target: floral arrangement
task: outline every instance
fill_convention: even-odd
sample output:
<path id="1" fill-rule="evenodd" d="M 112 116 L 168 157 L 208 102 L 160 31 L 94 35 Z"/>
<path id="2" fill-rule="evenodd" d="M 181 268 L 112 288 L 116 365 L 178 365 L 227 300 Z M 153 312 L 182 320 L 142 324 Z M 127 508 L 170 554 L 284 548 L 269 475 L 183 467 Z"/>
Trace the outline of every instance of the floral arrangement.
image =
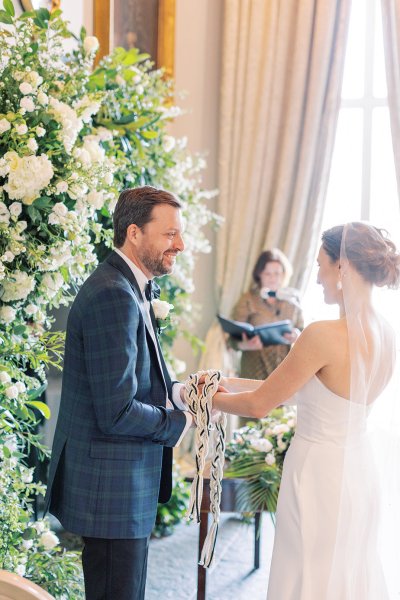
<path id="1" fill-rule="evenodd" d="M 273 410 L 269 416 L 256 422 L 250 422 L 244 427 L 234 432 L 233 439 L 227 445 L 226 452 L 227 468 L 224 476 L 232 478 L 245 478 L 240 490 L 238 501 L 240 509 L 245 512 L 268 511 L 272 515 L 276 510 L 276 506 L 280 484 L 284 458 L 295 431 L 296 421 L 296 412 L 291 408 L 284 407 Z"/>
<path id="2" fill-rule="evenodd" d="M 213 194 L 200 191 L 200 175 L 205 161 L 189 154 L 183 140 L 176 140 L 167 133 L 168 121 L 179 112 L 171 105 L 172 87 L 160 71 L 153 71 L 148 57 L 135 50 L 116 49 L 93 73 L 93 62 L 98 45 L 98 41 L 82 32 L 79 40 L 75 40 L 58 10 L 51 13 L 46 9 L 26 12 L 16 19 L 11 0 L 3 0 L 4 9 L 0 11 L 0 121 L 0 515 L 2 529 L 0 544 L 0 567 L 26 575 L 57 597 L 70 597 L 70 591 L 82 589 L 76 554 L 62 552 L 46 520 L 34 521 L 31 503 L 33 495 L 44 491 L 43 486 L 32 482 L 32 470 L 25 465 L 30 446 L 36 446 L 43 456 L 49 453 L 36 433 L 36 409 L 49 419 L 49 408 L 39 399 L 46 387 L 46 369 L 49 365 L 60 366 L 65 335 L 50 331 L 52 325 L 51 308 L 71 303 L 77 289 L 111 246 L 113 210 L 120 191 L 125 187 L 148 184 L 166 188 L 178 194 L 183 203 L 187 222 L 186 252 L 180 257 L 174 277 L 161 279 L 161 300 L 174 305 L 173 315 L 161 338 L 167 354 L 178 332 L 184 332 L 183 315 L 193 315 L 190 296 L 193 290 L 192 273 L 196 253 L 211 251 L 202 229 L 205 224 L 219 221 L 204 203 Z M 174 362 L 175 372 L 184 371 L 184 363 Z M 65 40 L 71 42 L 73 50 L 66 51 Z M 197 339 L 186 333 L 195 345 Z"/>

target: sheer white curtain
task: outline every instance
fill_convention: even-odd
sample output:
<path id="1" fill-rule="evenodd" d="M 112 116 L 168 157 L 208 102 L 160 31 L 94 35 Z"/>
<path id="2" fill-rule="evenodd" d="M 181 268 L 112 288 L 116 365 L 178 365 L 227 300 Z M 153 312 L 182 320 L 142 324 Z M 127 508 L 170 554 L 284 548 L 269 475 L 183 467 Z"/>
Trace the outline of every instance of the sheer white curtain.
<path id="1" fill-rule="evenodd" d="M 389 107 L 390 111 L 392 137 L 395 160 L 397 182 L 399 193 L 399 202 L 400 200 L 400 0 L 381 0 L 382 10 L 383 34 L 384 44 Z"/>
<path id="2" fill-rule="evenodd" d="M 228 316 L 239 296 L 248 285 L 256 257 L 263 248 L 277 246 L 287 254 L 294 267 L 293 285 L 301 286 L 308 272 L 318 236 L 324 203 L 339 106 L 346 40 L 351 0 L 328 2 L 324 0 L 287 0 L 283 2 L 259 0 L 225 0 L 220 121 L 219 182 L 220 193 L 217 210 L 226 220 L 217 240 L 217 283 L 220 313 Z M 215 323 L 208 333 L 202 367 L 227 369 L 224 360 L 225 345 L 219 326 Z"/>

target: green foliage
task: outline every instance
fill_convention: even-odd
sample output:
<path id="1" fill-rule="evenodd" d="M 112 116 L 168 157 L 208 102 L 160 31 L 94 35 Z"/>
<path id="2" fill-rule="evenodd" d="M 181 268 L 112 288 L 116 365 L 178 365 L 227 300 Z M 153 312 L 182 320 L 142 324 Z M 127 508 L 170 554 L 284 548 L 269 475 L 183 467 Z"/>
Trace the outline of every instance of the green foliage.
<path id="1" fill-rule="evenodd" d="M 226 456 L 228 463 L 225 476 L 229 478 L 240 478 L 244 480 L 240 487 L 238 495 L 238 509 L 244 512 L 267 511 L 271 513 L 275 513 L 280 484 L 284 458 L 295 431 L 295 414 L 291 409 L 283 408 L 277 408 L 269 416 L 256 422 L 250 422 L 244 427 L 234 432 L 233 440 L 227 445 Z"/>

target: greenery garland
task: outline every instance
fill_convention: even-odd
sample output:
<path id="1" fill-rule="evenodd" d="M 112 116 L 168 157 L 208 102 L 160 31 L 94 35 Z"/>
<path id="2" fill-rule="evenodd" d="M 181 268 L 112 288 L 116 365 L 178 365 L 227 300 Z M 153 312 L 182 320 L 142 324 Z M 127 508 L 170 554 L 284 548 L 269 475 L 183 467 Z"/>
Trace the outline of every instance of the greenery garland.
<path id="1" fill-rule="evenodd" d="M 148 57 L 135 50 L 116 49 L 93 73 L 91 66 L 99 43 L 83 31 L 78 41 L 69 31 L 60 11 L 50 13 L 45 9 L 24 13 L 16 19 L 12 0 L 4 0 L 4 9 L 0 12 L 0 102 L 0 524 L 0 567 L 30 578 L 58 598 L 83 598 L 78 555 L 63 550 L 47 519 L 34 521 L 31 502 L 32 495 L 44 492 L 43 486 L 33 482 L 33 469 L 27 467 L 26 457 L 31 447 L 37 447 L 42 456 L 48 454 L 35 431 L 37 420 L 35 409 L 49 418 L 49 408 L 39 399 L 46 386 L 46 370 L 49 365 L 60 366 L 63 348 L 63 333 L 49 331 L 53 323 L 50 310 L 71 302 L 78 288 L 111 246 L 113 209 L 121 189 L 147 183 L 176 192 L 183 202 L 186 222 L 186 252 L 180 257 L 175 275 L 160 280 L 163 299 L 174 306 L 168 326 L 160 337 L 175 373 L 184 371 L 185 364 L 174 360 L 169 351 L 179 331 L 198 345 L 182 320 L 193 315 L 190 296 L 194 288 L 192 278 L 195 255 L 211 250 L 202 229 L 206 224 L 218 224 L 218 218 L 206 207 L 206 201 L 214 194 L 200 190 L 200 177 L 205 161 L 188 153 L 184 140 L 177 140 L 167 133 L 168 122 L 179 112 L 172 104 L 172 85 L 160 71 L 154 71 Z M 66 52 L 66 40 L 73 49 Z"/>

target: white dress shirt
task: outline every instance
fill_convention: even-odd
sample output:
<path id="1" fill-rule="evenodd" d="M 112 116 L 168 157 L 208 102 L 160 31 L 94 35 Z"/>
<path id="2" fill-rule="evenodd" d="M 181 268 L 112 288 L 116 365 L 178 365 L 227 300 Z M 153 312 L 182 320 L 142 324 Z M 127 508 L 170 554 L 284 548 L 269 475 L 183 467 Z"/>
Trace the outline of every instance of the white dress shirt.
<path id="1" fill-rule="evenodd" d="M 145 290 L 148 280 L 145 274 L 141 271 L 139 267 L 132 262 L 120 249 L 114 247 L 114 250 L 128 265 L 132 271 L 139 286 L 143 301 L 143 309 L 142 313 L 146 323 L 149 332 L 154 342 L 161 371 L 163 374 L 156 337 L 156 333 L 154 330 L 150 314 L 150 304 L 145 295 Z M 184 436 L 193 423 L 193 417 L 187 409 L 187 406 L 182 402 L 181 393 L 182 384 L 175 382 L 172 387 L 172 399 L 176 407 L 184 412 L 186 419 L 186 425 L 179 439 L 175 445 L 175 447 L 179 446 Z M 167 397 L 167 409 L 174 409 L 174 407 L 170 400 Z"/>

